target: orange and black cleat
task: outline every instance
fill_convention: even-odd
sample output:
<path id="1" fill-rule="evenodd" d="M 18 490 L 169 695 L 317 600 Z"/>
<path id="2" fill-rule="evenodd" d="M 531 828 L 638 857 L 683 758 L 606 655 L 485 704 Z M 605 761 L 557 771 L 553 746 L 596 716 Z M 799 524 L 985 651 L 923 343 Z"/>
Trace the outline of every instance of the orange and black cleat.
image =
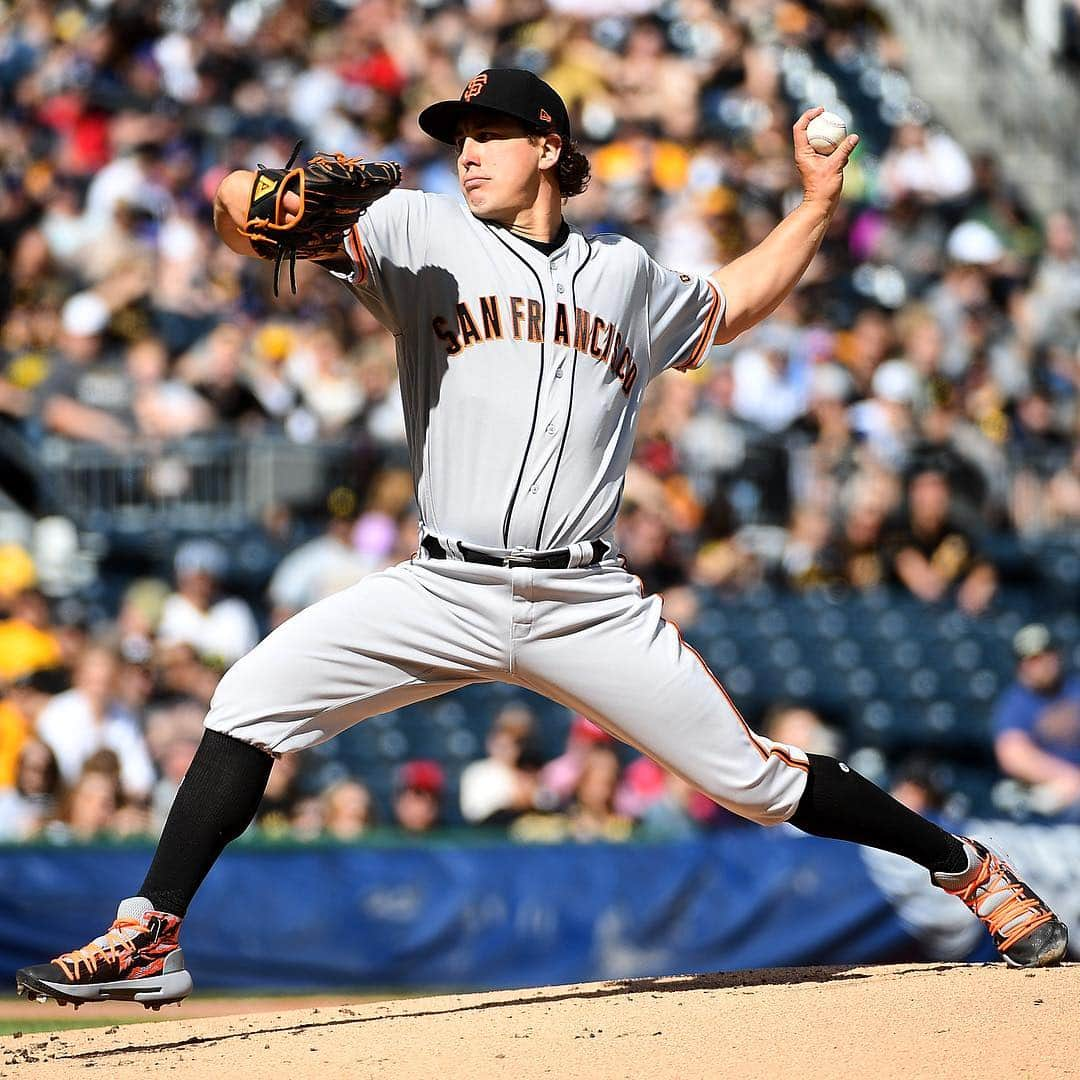
<path id="1" fill-rule="evenodd" d="M 1008 965 L 1020 968 L 1044 967 L 1056 964 L 1064 957 L 1068 944 L 1068 929 L 1043 900 L 1032 891 L 1007 862 L 978 842 L 959 836 L 968 852 L 969 865 L 966 870 L 954 874 L 934 873 L 931 880 L 947 892 L 958 897 L 983 923 L 992 935 L 995 945 Z"/>
<path id="2" fill-rule="evenodd" d="M 192 984 L 178 940 L 181 919 L 175 915 L 154 911 L 149 901 L 140 896 L 121 901 L 116 919 L 108 931 L 82 948 L 65 953 L 50 962 L 21 969 L 16 974 L 17 992 L 42 1003 L 54 999 L 62 1005 L 71 1004 L 77 1009 L 82 1003 L 111 1000 L 135 1001 L 155 1010 L 164 1005 L 180 1001 L 191 992 Z"/>

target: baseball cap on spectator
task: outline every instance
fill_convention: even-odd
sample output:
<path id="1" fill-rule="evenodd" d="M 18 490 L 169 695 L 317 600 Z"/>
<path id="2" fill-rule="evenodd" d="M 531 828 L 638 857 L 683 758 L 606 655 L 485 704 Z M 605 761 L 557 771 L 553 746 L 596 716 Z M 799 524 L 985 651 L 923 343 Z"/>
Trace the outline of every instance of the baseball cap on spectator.
<path id="1" fill-rule="evenodd" d="M 909 405 L 915 400 L 918 388 L 918 376 L 909 364 L 901 360 L 890 360 L 881 364 L 875 372 L 872 381 L 872 391 L 876 397 L 899 404 Z"/>
<path id="2" fill-rule="evenodd" d="M 850 396 L 853 384 L 847 372 L 838 363 L 828 362 L 814 366 L 810 382 L 811 399 L 818 401 L 846 401 Z"/>
<path id="3" fill-rule="evenodd" d="M 579 742 L 596 743 L 602 743 L 610 741 L 610 737 L 605 731 L 582 714 L 576 714 L 572 721 L 569 734 L 571 740 Z"/>
<path id="4" fill-rule="evenodd" d="M 556 132 L 568 143 L 572 135 L 567 108 L 558 94 L 551 86 L 529 71 L 516 68 L 490 68 L 474 76 L 464 88 L 459 100 L 438 102 L 424 109 L 418 117 L 419 126 L 430 136 L 441 142 L 454 145 L 459 124 L 464 117 L 478 112 L 515 119 L 537 132 Z"/>
<path id="5" fill-rule="evenodd" d="M 1044 624 L 1034 623 L 1023 626 L 1014 636 L 1012 644 L 1016 655 L 1019 660 L 1029 659 L 1053 649 L 1053 640 L 1049 630 Z"/>
<path id="6" fill-rule="evenodd" d="M 215 578 L 223 577 L 228 564 L 228 556 L 223 546 L 217 542 L 209 539 L 197 539 L 187 541 L 180 545 L 174 556 L 174 569 L 177 577 L 195 573 L 204 573 Z"/>
<path id="7" fill-rule="evenodd" d="M 419 759 L 405 763 L 399 768 L 396 779 L 396 791 L 413 790 L 425 792 L 437 798 L 442 795 L 445 784 L 445 777 L 441 767 L 435 760 Z"/>
<path id="8" fill-rule="evenodd" d="M 1004 254 L 1004 249 L 996 234 L 984 223 L 976 221 L 966 221 L 955 227 L 950 234 L 947 241 L 947 255 L 953 262 L 974 265 L 987 265 L 997 262 Z"/>
<path id="9" fill-rule="evenodd" d="M 64 304 L 61 310 L 61 324 L 64 331 L 72 336 L 87 337 L 102 333 L 108 324 L 110 315 L 108 307 L 102 298 L 95 293 L 87 291 L 72 295 Z"/>
<path id="10" fill-rule="evenodd" d="M 37 579 L 34 561 L 27 550 L 19 544 L 11 543 L 0 545 L 0 598 L 10 598 L 35 584 Z"/>

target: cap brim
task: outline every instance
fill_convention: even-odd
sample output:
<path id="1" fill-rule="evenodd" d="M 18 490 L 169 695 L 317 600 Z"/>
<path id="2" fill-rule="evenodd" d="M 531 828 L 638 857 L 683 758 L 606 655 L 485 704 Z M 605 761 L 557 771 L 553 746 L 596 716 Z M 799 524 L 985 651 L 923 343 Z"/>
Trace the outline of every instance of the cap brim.
<path id="1" fill-rule="evenodd" d="M 455 146 L 459 123 L 467 116 L 485 115 L 512 119 L 530 129 L 540 132 L 546 130 L 542 125 L 533 123 L 509 111 L 456 100 L 450 100 L 436 103 L 424 109 L 418 116 L 418 124 L 423 131 L 431 137 L 450 146 Z"/>

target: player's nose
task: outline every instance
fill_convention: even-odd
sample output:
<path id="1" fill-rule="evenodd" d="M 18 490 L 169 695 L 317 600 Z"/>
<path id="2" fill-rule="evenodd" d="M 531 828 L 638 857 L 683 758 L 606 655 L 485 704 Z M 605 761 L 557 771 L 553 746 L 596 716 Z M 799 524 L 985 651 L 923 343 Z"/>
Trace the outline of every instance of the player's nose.
<path id="1" fill-rule="evenodd" d="M 465 136 L 462 143 L 460 154 L 460 159 L 463 164 L 479 162 L 479 149 L 481 145 L 479 141 L 470 136 Z"/>

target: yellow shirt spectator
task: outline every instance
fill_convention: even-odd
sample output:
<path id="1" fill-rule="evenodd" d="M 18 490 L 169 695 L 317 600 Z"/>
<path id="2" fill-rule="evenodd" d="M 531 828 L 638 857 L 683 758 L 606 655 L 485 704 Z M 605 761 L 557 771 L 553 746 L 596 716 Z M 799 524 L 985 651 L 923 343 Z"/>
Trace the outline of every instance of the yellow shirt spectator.
<path id="1" fill-rule="evenodd" d="M 59 643 L 52 633 L 38 628 L 23 619 L 12 618 L 0 622 L 0 682 L 9 682 L 41 669 L 59 665 L 63 661 Z"/>
<path id="2" fill-rule="evenodd" d="M 0 699 L 0 789 L 14 787 L 17 770 L 19 755 L 29 733 L 29 725 L 23 714 L 8 701 Z"/>

